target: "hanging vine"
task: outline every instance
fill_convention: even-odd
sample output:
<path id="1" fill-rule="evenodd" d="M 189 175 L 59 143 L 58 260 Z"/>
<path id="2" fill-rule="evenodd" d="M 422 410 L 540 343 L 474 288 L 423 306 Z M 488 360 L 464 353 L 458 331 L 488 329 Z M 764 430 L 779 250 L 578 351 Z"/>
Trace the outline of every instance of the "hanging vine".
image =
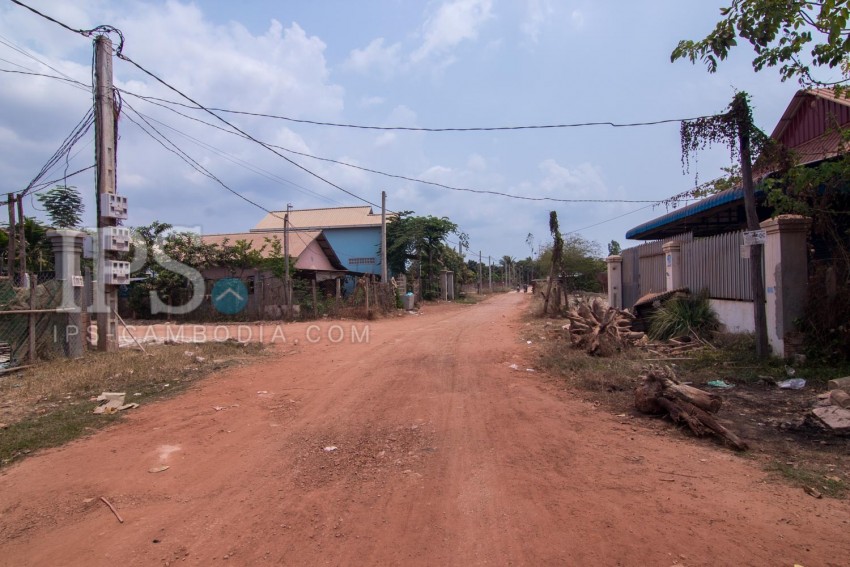
<path id="1" fill-rule="evenodd" d="M 681 159 L 684 174 L 690 173 L 692 162 L 697 163 L 697 157 L 701 151 L 718 144 L 724 145 L 729 149 L 732 166 L 724 169 L 728 175 L 700 184 L 698 171 L 695 175 L 694 188 L 678 194 L 664 201 L 665 205 L 675 208 L 680 201 L 698 199 L 728 189 L 740 186 L 740 166 L 734 164 L 740 160 L 740 154 L 738 140 L 740 124 L 748 125 L 752 157 L 755 170 L 764 173 L 777 170 L 786 171 L 789 165 L 789 158 L 787 152 L 769 136 L 754 126 L 748 93 L 738 92 L 724 113 L 682 122 L 680 127 Z"/>

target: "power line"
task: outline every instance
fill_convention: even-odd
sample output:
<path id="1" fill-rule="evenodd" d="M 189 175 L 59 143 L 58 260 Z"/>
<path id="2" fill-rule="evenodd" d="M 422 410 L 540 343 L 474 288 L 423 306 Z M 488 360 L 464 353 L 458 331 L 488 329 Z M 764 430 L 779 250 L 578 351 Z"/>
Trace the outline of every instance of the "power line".
<path id="1" fill-rule="evenodd" d="M 91 128 L 94 123 L 94 111 L 90 108 L 82 119 L 77 124 L 69 135 L 65 139 L 60 146 L 48 160 L 38 173 L 30 182 L 25 189 L 20 192 L 20 196 L 24 196 L 33 189 L 50 170 L 64 157 L 68 155 L 74 146 Z"/>
<path id="2" fill-rule="evenodd" d="M 125 103 L 129 110 L 137 116 L 152 130 L 157 133 L 157 137 L 153 134 L 135 120 L 128 114 L 124 115 L 144 132 L 156 141 L 166 149 L 179 157 L 197 171 L 215 181 L 225 189 L 241 199 L 263 211 L 279 219 L 284 220 L 282 216 L 276 212 L 269 209 L 235 190 L 230 187 L 206 168 L 188 155 L 169 139 L 166 137 L 147 120 L 145 116 L 137 112 L 129 103 Z M 299 238 L 305 246 L 310 244 L 304 240 L 302 235 L 298 234 Z"/>
<path id="3" fill-rule="evenodd" d="M 198 139 L 174 127 L 152 117 L 144 114 L 134 109 L 137 114 L 146 118 L 147 121 L 156 123 L 163 127 L 168 129 L 198 145 L 206 149 L 215 153 L 231 162 L 270 180 L 280 183 L 289 185 L 303 192 L 336 204 L 342 205 L 342 203 L 331 198 L 320 194 L 294 182 L 237 157 Z"/>
<path id="4" fill-rule="evenodd" d="M 15 74 L 44 77 L 50 78 L 68 83 L 77 88 L 81 88 L 87 92 L 90 90 L 91 86 L 83 83 L 79 81 L 58 76 L 52 75 L 29 71 L 20 71 L 0 68 L 0 72 Z M 14 65 L 16 63 L 8 62 Z"/>
<path id="5" fill-rule="evenodd" d="M 216 182 L 228 191 L 252 205 L 271 214 L 270 210 L 235 190 L 230 187 L 206 168 L 183 151 L 160 132 L 153 126 L 130 105 L 125 102 L 126 106 L 142 120 L 152 130 L 156 132 L 157 136 L 153 135 L 150 131 L 135 120 L 128 114 L 124 114 L 128 119 L 166 149 L 176 155 L 198 172 Z"/>
<path id="6" fill-rule="evenodd" d="M 570 199 L 550 197 L 536 197 L 511 194 L 497 191 L 457 187 L 445 184 L 383 171 L 329 158 L 313 155 L 270 143 L 264 142 L 269 146 L 289 153 L 321 161 L 335 164 L 383 176 L 437 187 L 459 192 L 467 192 L 481 194 L 487 194 L 526 201 L 576 203 L 658 203 L 658 200 L 593 199 Z M 183 117 L 236 136 L 245 138 L 239 133 L 188 115 L 160 103 L 163 99 L 145 96 L 120 89 L 122 93 L 130 95 L 175 113 Z M 176 103 L 182 106 L 192 108 L 187 105 Z"/>
<path id="7" fill-rule="evenodd" d="M 67 174 L 60 178 L 54 179 L 49 181 L 43 182 L 33 186 L 29 193 L 38 193 L 43 190 L 49 186 L 59 182 L 64 181 L 71 177 L 75 176 L 96 167 L 96 163 L 89 166 Z"/>
<path id="8" fill-rule="evenodd" d="M 708 118 L 715 115 L 687 118 L 679 118 L 627 123 L 617 123 L 610 121 L 594 121 L 574 123 L 566 123 L 531 125 L 489 126 L 483 127 L 420 127 L 398 126 L 382 126 L 329 122 L 294 118 L 280 115 L 211 107 L 207 110 L 232 114 L 275 119 L 296 123 L 342 128 L 384 131 L 439 132 L 461 132 L 504 131 L 577 128 L 582 127 L 605 126 L 620 128 L 650 126 L 696 120 L 702 118 Z M 199 108 L 175 101 L 154 97 L 148 97 L 154 100 L 191 109 Z"/>
<path id="9" fill-rule="evenodd" d="M 195 106 L 153 97 L 148 98 L 193 109 L 199 109 L 211 115 L 248 139 L 258 144 L 312 176 L 353 197 L 375 207 L 379 205 L 341 187 L 277 151 L 275 146 L 261 141 L 219 116 L 215 111 L 279 119 L 310 124 L 376 130 L 400 130 L 442 132 L 453 131 L 481 131 L 568 128 L 605 125 L 613 127 L 633 127 L 654 125 L 692 120 L 697 118 L 668 119 L 662 120 L 630 123 L 598 122 L 520 126 L 474 127 L 470 128 L 437 128 L 387 127 L 322 122 L 296 119 L 277 115 L 205 107 L 154 73 L 148 70 L 123 53 L 124 38 L 120 31 L 111 26 L 100 26 L 91 30 L 75 29 L 16 0 L 11 1 L 59 25 L 68 30 L 88 37 L 97 31 L 114 32 L 120 35 L 120 43 L 115 53 L 118 58 L 126 61 L 167 88 L 193 104 Z M 546 197 L 528 197 L 487 190 L 460 188 L 383 172 L 315 156 L 308 156 L 316 159 L 320 159 L 386 176 L 439 186 L 451 190 L 495 195 L 524 200 L 566 202 L 640 202 L 653 203 L 658 201 L 642 200 L 572 200 Z M 284 150 L 293 153 L 298 153 L 291 150 Z"/>
<path id="10" fill-rule="evenodd" d="M 654 206 L 661 203 L 657 202 L 652 204 L 641 207 L 628 212 L 593 224 L 568 232 L 561 234 L 566 235 L 574 234 L 587 229 L 595 227 L 632 214 L 640 211 Z"/>
<path id="11" fill-rule="evenodd" d="M 216 114 L 187 95 L 152 72 L 148 70 L 121 52 L 120 49 L 116 51 L 116 56 L 120 59 L 126 61 L 148 76 L 192 103 L 197 107 L 246 137 L 248 139 L 261 146 L 312 176 L 337 189 L 357 199 L 375 207 L 381 208 L 380 206 L 336 184 L 277 151 L 269 145 L 263 142 Z"/>
<path id="12" fill-rule="evenodd" d="M 43 61 L 22 47 L 18 45 L 12 40 L 0 34 L 0 44 L 4 44 L 11 49 L 31 59 L 71 81 L 75 81 L 72 77 L 60 70 Z"/>

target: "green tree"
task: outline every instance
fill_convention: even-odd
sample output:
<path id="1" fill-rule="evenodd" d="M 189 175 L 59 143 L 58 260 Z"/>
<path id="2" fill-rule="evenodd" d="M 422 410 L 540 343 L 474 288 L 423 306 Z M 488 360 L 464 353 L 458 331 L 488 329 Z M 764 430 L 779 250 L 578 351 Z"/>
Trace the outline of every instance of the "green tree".
<path id="1" fill-rule="evenodd" d="M 412 211 L 404 211 L 391 223 L 387 225 L 387 255 L 388 267 L 395 273 L 407 273 L 412 264 L 415 268 L 415 275 L 422 274 L 424 279 L 423 298 L 428 299 L 436 296 L 434 273 L 445 265 L 446 259 L 450 257 L 449 252 L 453 250 L 444 243 L 445 238 L 452 233 L 465 237 L 458 229 L 457 225 L 445 217 L 423 216 L 413 216 Z"/>
<path id="2" fill-rule="evenodd" d="M 608 256 L 615 256 L 621 254 L 621 246 L 619 242 L 615 240 L 611 240 L 608 246 Z"/>
<path id="3" fill-rule="evenodd" d="M 26 217 L 24 223 L 24 232 L 26 243 L 26 270 L 29 272 L 38 272 L 51 270 L 53 266 L 53 257 L 52 248 L 46 237 L 46 232 L 50 228 L 32 217 Z M 5 230 L 0 231 L 0 249 L 5 249 L 8 255 L 9 238 L 7 225 Z"/>
<path id="4" fill-rule="evenodd" d="M 601 291 L 601 286 L 597 278 L 599 273 L 605 270 L 605 263 L 601 256 L 601 249 L 598 243 L 588 240 L 577 234 L 571 234 L 564 240 L 562 262 L 562 273 L 569 291 L 590 291 L 594 292 Z M 620 245 L 615 241 L 611 241 L 615 244 Z"/>
<path id="5" fill-rule="evenodd" d="M 222 243 L 213 248 L 212 256 L 209 260 L 210 264 L 230 270 L 232 276 L 237 277 L 241 277 L 247 269 L 257 268 L 265 263 L 264 253 L 269 243 L 264 244 L 258 249 L 254 249 L 249 241 L 243 239 L 237 240 L 231 245 L 229 239 L 225 238 Z"/>
<path id="6" fill-rule="evenodd" d="M 841 82 L 848 80 L 848 54 L 850 50 L 850 31 L 847 26 L 850 15 L 850 0 L 733 0 L 729 6 L 721 9 L 722 19 L 716 23 L 714 30 L 701 40 L 682 40 L 672 52 L 671 61 L 685 58 L 694 63 L 700 59 L 711 73 L 716 72 L 719 62 L 726 59 L 731 49 L 738 44 L 738 38 L 746 40 L 757 54 L 751 63 L 757 72 L 766 67 L 778 67 L 783 81 L 796 77 L 803 86 L 831 84 L 812 75 L 811 66 L 839 70 L 842 76 Z"/>
<path id="7" fill-rule="evenodd" d="M 72 229 L 80 226 L 84 207 L 81 196 L 74 186 L 57 186 L 44 193 L 38 194 L 36 198 L 42 205 L 45 209 L 54 227 L 62 229 Z"/>

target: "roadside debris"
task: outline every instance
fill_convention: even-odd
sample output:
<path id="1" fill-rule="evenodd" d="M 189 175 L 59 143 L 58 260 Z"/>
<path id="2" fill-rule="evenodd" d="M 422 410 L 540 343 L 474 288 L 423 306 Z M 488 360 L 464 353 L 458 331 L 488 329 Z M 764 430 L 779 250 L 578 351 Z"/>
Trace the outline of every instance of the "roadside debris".
<path id="1" fill-rule="evenodd" d="M 717 395 L 683 384 L 676 377 L 672 367 L 651 365 L 642 376 L 642 380 L 635 390 L 635 406 L 640 412 L 653 415 L 666 414 L 676 423 L 684 422 L 696 436 L 701 436 L 710 431 L 729 442 L 735 449 L 742 450 L 748 449 L 747 443 L 719 423 L 713 415 L 718 412 L 722 404 L 722 399 Z"/>
<path id="2" fill-rule="evenodd" d="M 570 322 L 561 328 L 566 332 L 573 347 L 582 349 L 592 355 L 609 355 L 628 346 L 632 346 L 645 339 L 645 333 L 632 331 L 631 326 L 634 316 L 630 312 L 610 307 L 606 308 L 601 300 L 597 298 L 591 303 L 581 303 L 566 314 Z"/>
<path id="3" fill-rule="evenodd" d="M 814 417 L 828 429 L 834 433 L 845 434 L 850 433 L 850 409 L 847 409 L 832 405 L 824 407 L 817 407 L 812 410 Z"/>
<path id="4" fill-rule="evenodd" d="M 832 405 L 838 406 L 845 409 L 850 409 L 850 394 L 843 390 L 837 389 L 829 391 L 829 399 Z"/>
<path id="5" fill-rule="evenodd" d="M 104 392 L 96 398 L 96 401 L 103 402 L 93 410 L 93 413 L 98 414 L 113 414 L 128 409 L 133 409 L 139 407 L 139 403 L 129 403 L 125 404 L 126 393 L 108 392 Z"/>
<path id="6" fill-rule="evenodd" d="M 793 378 L 777 382 L 777 386 L 781 389 L 785 389 L 800 390 L 804 388 L 806 384 L 806 380 L 802 378 Z"/>
<path id="7" fill-rule="evenodd" d="M 337 450 L 338 449 L 336 446 L 330 445 L 332 446 L 327 446 L 322 449 L 326 452 L 333 452 Z"/>
<path id="8" fill-rule="evenodd" d="M 819 491 L 812 487 L 806 486 L 804 486 L 803 489 L 807 494 L 813 497 L 818 499 L 822 498 L 822 494 Z"/>
<path id="9" fill-rule="evenodd" d="M 836 379 L 829 380 L 827 386 L 829 390 L 842 390 L 846 391 L 850 394 L 850 377 L 845 377 Z"/>
<path id="10" fill-rule="evenodd" d="M 655 341 L 646 343 L 645 347 L 648 352 L 656 356 L 661 360 L 668 358 L 673 359 L 681 358 L 685 355 L 705 347 L 707 344 L 690 336 L 682 336 L 684 337 L 673 338 L 663 341 Z"/>
<path id="11" fill-rule="evenodd" d="M 714 380 L 707 382 L 707 386 L 714 388 L 721 389 L 729 389 L 734 387 L 734 384 L 728 383 L 723 380 Z"/>
<path id="12" fill-rule="evenodd" d="M 167 465 L 159 465 L 148 470 L 149 473 L 156 473 L 163 472 L 169 469 L 171 467 Z"/>
<path id="13" fill-rule="evenodd" d="M 123 524 L 124 520 L 123 519 L 116 509 L 105 497 L 101 497 L 100 500 L 104 502 L 110 509 L 116 517 L 118 519 L 119 523 Z"/>

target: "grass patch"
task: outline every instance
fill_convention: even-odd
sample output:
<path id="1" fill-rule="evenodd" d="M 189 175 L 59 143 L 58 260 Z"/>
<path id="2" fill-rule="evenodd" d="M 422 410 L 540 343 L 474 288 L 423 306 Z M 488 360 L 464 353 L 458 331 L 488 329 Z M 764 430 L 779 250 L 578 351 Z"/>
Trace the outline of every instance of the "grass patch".
<path id="1" fill-rule="evenodd" d="M 778 461 L 772 461 L 766 465 L 765 469 L 774 476 L 779 477 L 792 484 L 801 488 L 808 487 L 816 489 L 825 497 L 834 498 L 843 498 L 847 493 L 848 485 L 833 472 L 815 469 L 810 467 L 803 467 L 796 465 L 792 465 Z"/>
<path id="2" fill-rule="evenodd" d="M 787 379 L 786 361 L 775 357 L 760 360 L 755 353 L 755 337 L 751 334 L 713 333 L 708 339 L 714 348 L 704 348 L 688 353 L 687 357 L 694 360 L 675 361 L 694 380 L 715 378 L 719 375 L 726 375 L 737 383 L 753 383 L 764 378 L 776 381 Z M 850 364 L 846 363 L 838 365 L 819 359 L 810 359 L 800 364 L 790 363 L 795 371 L 795 377 L 805 378 L 809 386 L 825 385 L 828 380 L 850 375 Z"/>
<path id="3" fill-rule="evenodd" d="M 454 301 L 455 303 L 464 304 L 475 304 L 479 303 L 488 297 L 484 294 L 480 294 L 465 292 L 462 296 L 458 296 Z"/>
<path id="4" fill-rule="evenodd" d="M 219 370 L 246 362 L 264 353 L 262 345 L 231 342 L 213 342 L 200 344 L 156 345 L 146 346 L 149 356 L 138 351 L 124 349 L 115 353 L 93 352 L 78 360 L 59 359 L 43 363 L 33 368 L 0 377 L 0 421 L 5 425 L 0 431 L 0 468 L 38 449 L 58 446 L 117 421 L 123 415 L 96 415 L 91 412 L 98 403 L 90 399 L 104 391 L 127 392 L 126 402 L 146 403 L 176 394 L 201 378 Z"/>
<path id="5" fill-rule="evenodd" d="M 641 359 L 630 352 L 621 354 L 615 357 L 591 357 L 581 350 L 576 350 L 558 341 L 547 341 L 539 352 L 539 364 L 542 369 L 553 375 L 560 376 L 569 384 L 591 393 L 597 399 L 619 407 L 630 403 L 643 364 Z"/>

